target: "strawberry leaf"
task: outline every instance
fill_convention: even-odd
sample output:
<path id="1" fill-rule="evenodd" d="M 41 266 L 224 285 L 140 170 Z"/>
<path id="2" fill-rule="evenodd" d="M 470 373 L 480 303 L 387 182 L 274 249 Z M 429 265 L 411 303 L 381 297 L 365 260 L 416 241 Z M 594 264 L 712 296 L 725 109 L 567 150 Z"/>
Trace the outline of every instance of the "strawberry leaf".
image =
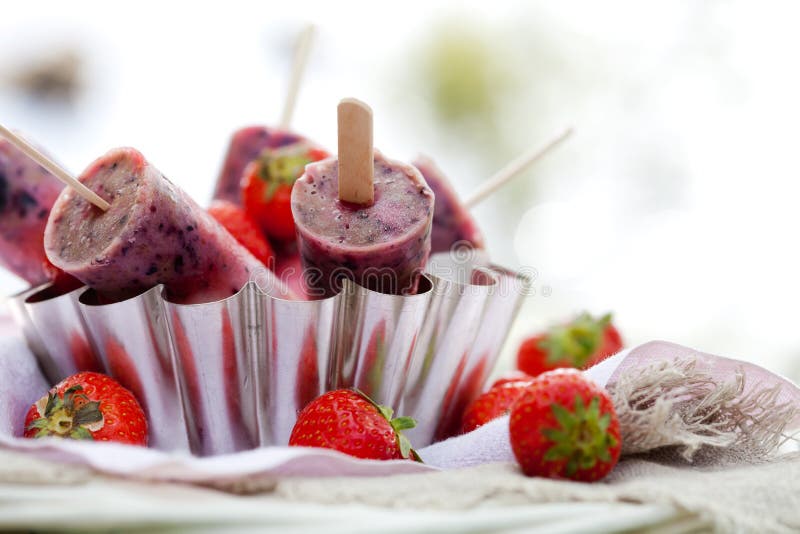
<path id="1" fill-rule="evenodd" d="M 559 325 L 551 328 L 540 342 L 539 347 L 547 353 L 547 362 L 553 366 L 562 365 L 567 365 L 578 368 L 584 367 L 601 345 L 605 328 L 611 321 L 611 315 L 607 314 L 599 318 L 595 318 L 591 315 L 584 312 L 566 325 Z"/>
<path id="2" fill-rule="evenodd" d="M 598 420 L 598 426 L 600 430 L 604 432 L 608 430 L 609 427 L 611 422 L 611 418 L 610 414 L 605 414 L 601 416 L 600 416 Z"/>
<path id="3" fill-rule="evenodd" d="M 99 408 L 100 402 L 92 401 L 82 406 L 76 413 L 73 420 L 75 425 L 83 425 L 98 422 L 103 420 L 103 415 Z"/>
<path id="4" fill-rule="evenodd" d="M 398 443 L 400 451 L 401 457 L 405 458 L 409 458 L 410 452 L 412 448 L 410 441 L 402 434 L 398 434 Z"/>
<path id="5" fill-rule="evenodd" d="M 41 429 L 46 428 L 48 422 L 46 418 L 38 418 L 31 422 L 26 428 L 26 430 Z"/>
<path id="6" fill-rule="evenodd" d="M 558 404 L 554 403 L 551 408 L 556 419 L 559 424 L 563 429 L 568 430 L 574 425 L 574 417 L 572 413 L 564 407 Z"/>
<path id="7" fill-rule="evenodd" d="M 94 439 L 91 433 L 85 428 L 81 426 L 77 426 L 70 432 L 70 437 L 74 439 L 87 440 L 92 440 Z"/>
<path id="8" fill-rule="evenodd" d="M 59 397 L 53 393 L 48 394 L 48 400 L 45 408 L 45 412 L 43 415 L 48 418 L 60 405 L 61 402 Z"/>
<path id="9" fill-rule="evenodd" d="M 395 418 L 391 420 L 391 424 L 395 431 L 400 432 L 400 431 L 415 428 L 417 423 L 415 419 L 405 416 L 400 416 L 402 417 Z"/>
<path id="10" fill-rule="evenodd" d="M 387 406 L 381 405 L 376 405 L 379 411 L 387 420 L 391 422 L 394 413 L 393 409 Z"/>

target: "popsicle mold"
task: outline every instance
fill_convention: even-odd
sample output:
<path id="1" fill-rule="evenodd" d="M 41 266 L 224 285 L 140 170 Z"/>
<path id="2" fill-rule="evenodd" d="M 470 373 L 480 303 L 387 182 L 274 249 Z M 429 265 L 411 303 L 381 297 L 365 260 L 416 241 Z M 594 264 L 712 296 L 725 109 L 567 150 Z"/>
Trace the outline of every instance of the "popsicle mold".
<path id="1" fill-rule="evenodd" d="M 358 387 L 380 403 L 396 407 L 396 412 L 416 418 L 419 426 L 408 433 L 417 448 L 454 433 L 461 409 L 477 395 L 492 369 L 530 281 L 525 276 L 495 265 L 456 261 L 446 254 L 432 256 L 415 295 L 397 295 L 375 292 L 347 280 L 336 295 L 316 301 L 291 301 L 269 296 L 261 280 L 254 278 L 237 293 L 221 301 L 198 304 L 177 304 L 166 299 L 162 285 L 120 302 L 99 305 L 93 290 L 83 288 L 64 294 L 48 295 L 48 286 L 40 286 L 10 298 L 13 314 L 51 384 L 87 366 L 95 366 L 118 379 L 138 397 L 148 416 L 151 446 L 164 450 L 186 450 L 201 456 L 231 453 L 256 447 L 286 444 L 298 412 L 311 400 L 327 390 L 344 387 Z M 85 357 L 75 357 L 70 341 L 87 349 Z"/>

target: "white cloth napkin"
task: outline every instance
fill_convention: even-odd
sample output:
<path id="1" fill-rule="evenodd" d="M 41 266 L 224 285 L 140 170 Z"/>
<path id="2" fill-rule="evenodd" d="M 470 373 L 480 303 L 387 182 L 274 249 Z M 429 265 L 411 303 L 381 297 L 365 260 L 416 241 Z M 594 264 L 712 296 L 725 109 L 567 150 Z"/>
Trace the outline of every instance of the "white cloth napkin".
<path id="1" fill-rule="evenodd" d="M 201 483 L 295 476 L 381 476 L 461 468 L 496 462 L 514 462 L 509 443 L 507 418 L 501 418 L 470 433 L 429 446 L 418 451 L 425 464 L 403 461 L 384 462 L 359 460 L 333 451 L 300 448 L 270 447 L 229 455 L 206 458 L 115 444 L 58 440 L 27 440 L 19 438 L 26 409 L 48 388 L 31 355 L 20 338 L 4 338 L 0 344 L 0 436 L 0 446 L 9 450 L 23 451 L 32 456 L 87 466 L 100 472 L 122 476 L 154 480 L 167 480 Z M 613 388 L 623 373 L 665 361 L 670 362 L 690 358 L 719 383 L 730 382 L 738 373 L 746 376 L 739 395 L 746 395 L 756 388 L 780 387 L 778 399 L 782 404 L 800 407 L 800 389 L 791 382 L 756 365 L 701 353 L 692 349 L 665 342 L 651 342 L 620 353 L 587 371 L 587 375 L 603 386 Z M 786 423 L 784 434 L 800 427 L 800 416 L 796 411 Z"/>

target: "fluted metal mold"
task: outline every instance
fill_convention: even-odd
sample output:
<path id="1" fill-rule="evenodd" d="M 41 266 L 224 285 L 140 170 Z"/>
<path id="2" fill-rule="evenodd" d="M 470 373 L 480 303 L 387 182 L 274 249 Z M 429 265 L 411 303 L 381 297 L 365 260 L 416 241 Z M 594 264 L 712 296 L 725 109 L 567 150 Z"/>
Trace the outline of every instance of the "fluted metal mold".
<path id="1" fill-rule="evenodd" d="M 418 448 L 455 431 L 462 407 L 476 395 L 493 367 L 528 284 L 522 275 L 476 260 L 465 261 L 440 255 L 432 257 L 416 295 L 402 296 L 377 293 L 346 280 L 337 296 L 315 301 L 288 301 L 272 297 L 251 281 L 240 292 L 222 301 L 189 305 L 171 303 L 160 286 L 120 303 L 100 304 L 94 291 L 84 288 L 57 297 L 31 300 L 30 295 L 48 289 L 40 287 L 11 298 L 14 314 L 43 368 L 58 369 L 47 376 L 54 381 L 86 365 L 72 357 L 73 367 L 60 362 L 66 358 L 56 347 L 67 347 L 75 332 L 98 357 L 99 366 L 131 389 L 147 410 L 151 446 L 167 450 L 187 450 L 203 456 L 235 452 L 261 446 L 286 445 L 299 410 L 326 390 L 355 386 L 376 400 L 418 420 L 418 427 L 408 433 Z M 47 318 L 58 317 L 59 328 L 48 327 Z"/>
<path id="2" fill-rule="evenodd" d="M 45 347 L 44 342 L 37 329 L 33 323 L 25 307 L 25 302 L 29 296 L 33 295 L 50 286 L 49 284 L 33 287 L 10 296 L 7 300 L 9 310 L 14 321 L 20 329 L 31 351 L 35 355 L 40 367 L 48 380 L 52 382 L 57 381 L 58 371 L 49 353 Z"/>

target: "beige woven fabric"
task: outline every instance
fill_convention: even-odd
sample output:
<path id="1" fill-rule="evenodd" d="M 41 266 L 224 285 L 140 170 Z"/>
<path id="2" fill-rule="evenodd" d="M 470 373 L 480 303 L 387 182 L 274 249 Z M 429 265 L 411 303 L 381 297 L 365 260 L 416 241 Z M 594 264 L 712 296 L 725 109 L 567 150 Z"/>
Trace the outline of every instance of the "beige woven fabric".
<path id="1" fill-rule="evenodd" d="M 689 512 L 693 512 L 710 521 L 718 532 L 800 532 L 800 456 L 796 455 L 768 463 L 720 469 L 701 469 L 640 459 L 626 459 L 619 464 L 605 482 L 592 484 L 524 477 L 514 464 L 489 464 L 467 469 L 420 475 L 400 475 L 388 479 L 343 478 L 321 479 L 287 479 L 279 481 L 274 494 L 290 500 L 336 504 L 353 503 L 399 508 L 426 509 L 469 509 L 479 506 L 515 506 L 536 503 L 572 501 L 623 502 L 669 504 Z"/>
<path id="2" fill-rule="evenodd" d="M 717 532 L 800 532 L 800 454 L 761 464 L 722 468 L 696 468 L 672 459 L 667 464 L 640 458 L 622 460 L 607 480 L 601 483 L 589 484 L 524 477 L 514 464 L 488 464 L 471 468 L 425 474 L 372 478 L 298 478 L 246 480 L 219 488 L 230 491 L 268 493 L 286 501 L 337 505 L 358 504 L 380 507 L 434 510 L 468 510 L 478 507 L 501 507 L 570 501 L 668 504 L 699 515 L 713 525 Z M 84 467 L 50 463 L 17 453 L 0 450 L 0 483 L 76 485 L 101 477 Z"/>

